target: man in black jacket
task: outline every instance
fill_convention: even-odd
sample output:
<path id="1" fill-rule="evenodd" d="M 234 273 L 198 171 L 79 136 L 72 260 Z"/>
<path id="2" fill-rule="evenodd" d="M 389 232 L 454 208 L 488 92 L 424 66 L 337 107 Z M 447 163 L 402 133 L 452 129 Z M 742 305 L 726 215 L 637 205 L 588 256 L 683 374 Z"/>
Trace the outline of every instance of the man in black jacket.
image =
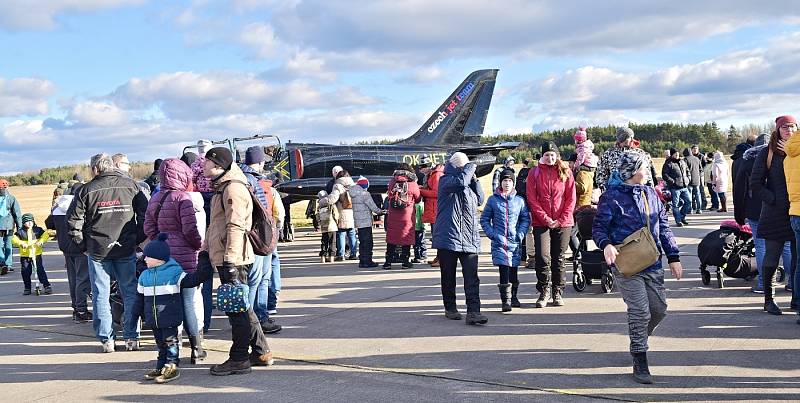
<path id="1" fill-rule="evenodd" d="M 94 178 L 79 189 L 67 213 L 67 222 L 70 237 L 89 258 L 89 275 L 92 289 L 94 314 L 93 323 L 96 336 L 103 344 L 103 352 L 110 353 L 115 349 L 113 324 L 109 301 L 111 278 L 116 280 L 122 294 L 124 310 L 123 316 L 126 350 L 139 350 L 139 336 L 138 319 L 134 318 L 132 309 L 137 295 L 136 260 L 135 252 L 137 245 L 146 239 L 143 229 L 147 200 L 134 180 L 126 176 L 116 169 L 111 158 L 106 154 L 97 154 L 91 158 L 90 166 Z"/>
<path id="2" fill-rule="evenodd" d="M 73 311 L 73 320 L 76 324 L 92 321 L 92 315 L 88 308 L 87 299 L 91 290 L 87 257 L 83 253 L 79 245 L 75 243 L 69 234 L 66 219 L 66 214 L 73 199 L 74 195 L 61 195 L 57 199 L 50 216 L 45 221 L 46 227 L 51 230 L 55 229 L 59 248 L 64 255 L 72 307 Z M 80 185 L 74 190 L 78 191 Z"/>
<path id="3" fill-rule="evenodd" d="M 700 159 L 692 154 L 689 148 L 686 148 L 683 152 L 685 162 L 689 171 L 689 180 L 688 187 L 692 202 L 692 209 L 695 214 L 700 214 L 702 209 L 701 194 L 700 190 L 702 182 L 702 165 Z"/>
<path id="4" fill-rule="evenodd" d="M 672 206 L 673 214 L 677 227 L 681 227 L 689 224 L 684 217 L 691 212 L 692 203 L 689 192 L 688 187 L 690 180 L 690 174 L 686 162 L 681 158 L 681 154 L 676 149 L 670 149 L 670 158 L 666 160 L 662 169 L 662 178 L 672 195 Z"/>

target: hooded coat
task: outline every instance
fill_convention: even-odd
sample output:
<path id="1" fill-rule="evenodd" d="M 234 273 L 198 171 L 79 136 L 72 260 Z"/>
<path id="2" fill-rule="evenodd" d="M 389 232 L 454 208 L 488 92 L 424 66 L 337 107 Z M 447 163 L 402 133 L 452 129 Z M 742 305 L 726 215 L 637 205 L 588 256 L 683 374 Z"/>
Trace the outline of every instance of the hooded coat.
<path id="1" fill-rule="evenodd" d="M 765 147 L 759 151 L 754 164 L 750 180 L 750 187 L 754 197 L 758 196 L 763 202 L 759 219 L 758 233 L 754 236 L 765 239 L 777 241 L 793 241 L 795 237 L 789 221 L 789 198 L 784 167 L 785 156 L 778 153 L 773 154 L 770 168 L 766 167 L 769 153 L 769 147 Z"/>
<path id="2" fill-rule="evenodd" d="M 723 193 L 727 191 L 730 178 L 730 172 L 728 164 L 721 152 L 718 151 L 714 153 L 714 161 L 712 167 L 712 173 L 714 189 L 717 193 Z"/>
<path id="3" fill-rule="evenodd" d="M 562 180 L 559 175 L 559 167 L 555 165 L 546 165 L 540 163 L 536 168 L 532 169 L 527 178 L 527 199 L 532 217 L 532 227 L 547 227 L 550 220 L 558 221 L 558 226 L 562 228 L 572 227 L 574 223 L 573 213 L 576 205 L 576 187 L 572 173 L 568 172 L 567 180 Z M 558 160 L 557 164 L 564 163 Z"/>
<path id="4" fill-rule="evenodd" d="M 731 173 L 734 177 L 738 171 L 738 166 L 742 164 L 745 152 L 754 146 L 746 142 L 745 142 L 737 145 L 735 150 L 731 157 L 732 162 Z M 735 179 L 732 184 L 733 186 L 733 192 L 737 191 L 735 188 L 736 184 Z"/>
<path id="5" fill-rule="evenodd" d="M 744 153 L 734 172 L 733 192 L 734 214 L 736 222 L 741 225 L 745 225 L 747 219 L 755 221 L 759 221 L 762 205 L 761 197 L 751 191 L 750 183 L 751 175 L 756 158 L 759 152 L 768 145 L 764 145 L 750 148 Z"/>
<path id="6" fill-rule="evenodd" d="M 520 266 L 521 252 L 520 246 L 524 240 L 530 226 L 530 215 L 526 201 L 513 190 L 509 195 L 505 195 L 498 189 L 486 202 L 480 221 L 484 232 L 491 242 L 492 261 L 494 265 L 514 267 Z"/>
<path id="7" fill-rule="evenodd" d="M 256 258 L 247 234 L 252 228 L 252 217 L 253 201 L 246 178 L 237 165 L 233 164 L 230 169 L 212 182 L 216 192 L 211 201 L 211 216 L 206 238 L 207 248 L 212 265 L 219 268 L 225 262 L 237 266 L 252 264 Z"/>
<path id="8" fill-rule="evenodd" d="M 335 180 L 332 192 L 327 196 L 325 205 L 335 206 L 338 211 L 338 228 L 341 230 L 355 228 L 354 218 L 352 204 L 349 208 L 345 208 L 344 200 L 349 196 L 348 192 L 349 188 L 355 185 L 355 184 L 351 176 L 344 176 Z"/>
<path id="9" fill-rule="evenodd" d="M 423 223 L 433 224 L 436 220 L 438 193 L 438 184 L 440 179 L 444 173 L 444 165 L 439 164 L 432 169 L 427 176 L 425 187 L 420 188 L 420 193 L 424 202 L 424 209 L 422 219 Z"/>
<path id="10" fill-rule="evenodd" d="M 592 227 L 592 236 L 599 249 L 603 250 L 609 244 L 618 245 L 628 236 L 642 228 L 649 219 L 650 231 L 662 256 L 666 255 L 669 262 L 679 262 L 679 250 L 674 236 L 670 228 L 665 208 L 659 199 L 654 188 L 644 185 L 630 185 L 624 184 L 611 187 L 601 195 Z M 650 272 L 656 272 L 663 268 L 660 257 L 654 264 L 644 270 Z M 649 217 L 644 203 L 649 203 Z"/>
<path id="11" fill-rule="evenodd" d="M 407 194 L 408 202 L 405 208 L 396 208 L 389 205 L 386 221 L 386 240 L 387 244 L 403 246 L 409 246 L 414 245 L 416 241 L 415 228 L 416 221 L 415 212 L 415 204 L 419 202 L 421 197 L 419 187 L 416 181 L 416 176 L 412 173 L 407 171 L 397 170 L 389 181 L 388 186 L 390 192 L 397 182 L 407 182 Z"/>
<path id="12" fill-rule="evenodd" d="M 187 191 L 192 185 L 192 173 L 189 167 L 179 159 L 171 158 L 163 161 L 159 170 L 159 182 L 162 189 L 149 202 L 145 216 L 144 231 L 150 240 L 155 240 L 159 233 L 165 233 L 169 235 L 166 242 L 170 247 L 172 257 L 177 261 L 184 270 L 191 272 L 196 269 L 198 254 L 202 244 L 202 237 L 199 230 L 195 207 L 191 195 Z"/>
<path id="13" fill-rule="evenodd" d="M 458 168 L 448 162 L 445 166 L 443 176 L 439 179 L 436 223 L 433 227 L 432 236 L 432 248 L 457 252 L 478 254 L 480 250 L 480 225 L 477 209 L 483 202 L 484 196 L 480 184 L 475 177 L 476 165 L 468 162 L 463 168 Z"/>
<path id="14" fill-rule="evenodd" d="M 373 214 L 380 214 L 381 210 L 377 206 L 373 200 L 371 194 L 365 189 L 358 185 L 350 187 L 348 191 L 352 201 L 352 207 L 354 220 L 354 224 L 356 229 L 372 227 L 373 223 Z"/>

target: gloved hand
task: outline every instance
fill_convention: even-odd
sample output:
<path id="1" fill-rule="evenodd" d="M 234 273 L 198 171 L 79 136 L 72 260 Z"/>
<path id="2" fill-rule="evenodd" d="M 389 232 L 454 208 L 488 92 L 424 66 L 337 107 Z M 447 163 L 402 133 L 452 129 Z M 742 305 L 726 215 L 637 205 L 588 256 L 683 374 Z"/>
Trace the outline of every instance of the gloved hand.
<path id="1" fill-rule="evenodd" d="M 238 279 L 238 275 L 236 266 L 229 262 L 223 262 L 222 266 L 218 268 L 220 280 L 223 284 L 235 283 L 233 282 Z"/>

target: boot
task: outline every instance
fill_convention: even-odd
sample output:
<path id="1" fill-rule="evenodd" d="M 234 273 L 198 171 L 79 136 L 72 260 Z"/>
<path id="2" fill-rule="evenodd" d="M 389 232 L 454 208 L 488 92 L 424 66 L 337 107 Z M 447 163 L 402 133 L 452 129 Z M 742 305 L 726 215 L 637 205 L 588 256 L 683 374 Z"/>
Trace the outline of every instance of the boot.
<path id="1" fill-rule="evenodd" d="M 500 293 L 501 303 L 501 308 L 502 312 L 508 312 L 512 311 L 512 306 L 508 304 L 511 297 L 510 290 L 510 284 L 498 284 L 498 288 Z"/>
<path id="2" fill-rule="evenodd" d="M 488 323 L 488 318 L 479 312 L 467 312 L 465 323 L 468 325 L 482 325 Z"/>
<path id="3" fill-rule="evenodd" d="M 764 267 L 763 271 L 764 293 L 765 297 L 764 310 L 768 313 L 774 315 L 780 315 L 783 313 L 774 301 L 774 277 L 778 267 Z"/>
<path id="4" fill-rule="evenodd" d="M 633 375 L 636 382 L 644 384 L 652 384 L 653 380 L 651 375 L 649 369 L 646 353 L 642 352 L 643 353 L 632 353 L 633 359 Z"/>
<path id="5" fill-rule="evenodd" d="M 521 304 L 517 296 L 519 286 L 519 282 L 514 282 L 516 283 L 512 283 L 511 290 L 511 306 L 515 308 L 520 308 Z"/>
<path id="6" fill-rule="evenodd" d="M 563 291 L 560 287 L 553 286 L 552 289 L 552 301 L 550 305 L 553 306 L 563 306 L 564 302 L 562 297 Z"/>
<path id="7" fill-rule="evenodd" d="M 251 372 L 251 364 L 249 360 L 241 361 L 232 361 L 230 358 L 223 363 L 218 365 L 211 366 L 210 371 L 211 374 L 217 376 L 223 376 L 235 374 L 242 374 Z"/>
<path id="8" fill-rule="evenodd" d="M 194 365 L 199 361 L 203 361 L 207 357 L 207 353 L 204 349 L 202 345 L 203 339 L 202 333 L 196 336 L 190 336 L 188 337 L 191 350 L 191 354 L 190 363 Z"/>
<path id="9" fill-rule="evenodd" d="M 540 293 L 540 295 L 535 304 L 536 309 L 537 308 L 542 308 L 546 306 L 551 294 L 550 287 L 546 286 L 545 286 Z"/>

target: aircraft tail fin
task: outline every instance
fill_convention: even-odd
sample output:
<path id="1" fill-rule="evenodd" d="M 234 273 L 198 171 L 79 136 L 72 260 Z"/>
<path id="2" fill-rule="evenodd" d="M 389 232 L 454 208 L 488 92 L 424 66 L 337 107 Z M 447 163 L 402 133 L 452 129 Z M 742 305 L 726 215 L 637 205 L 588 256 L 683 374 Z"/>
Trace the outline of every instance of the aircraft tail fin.
<path id="1" fill-rule="evenodd" d="M 453 92 L 436 111 L 417 131 L 414 135 L 397 143 L 407 145 L 426 145 L 469 144 L 478 143 L 483 132 L 494 89 L 498 69 L 487 69 L 472 72 Z"/>

